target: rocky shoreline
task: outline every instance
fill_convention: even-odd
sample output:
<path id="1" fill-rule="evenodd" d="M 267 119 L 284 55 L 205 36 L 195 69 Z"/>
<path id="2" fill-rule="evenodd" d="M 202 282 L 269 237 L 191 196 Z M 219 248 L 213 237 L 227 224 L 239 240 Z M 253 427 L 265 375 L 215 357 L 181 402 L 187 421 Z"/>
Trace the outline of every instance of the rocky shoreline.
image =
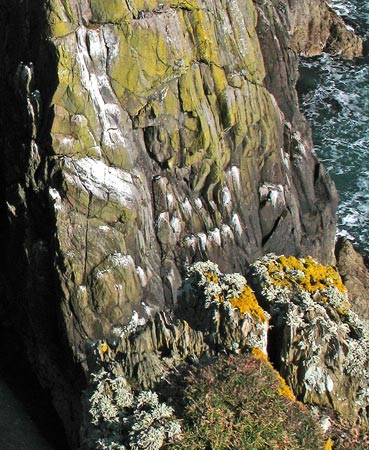
<path id="1" fill-rule="evenodd" d="M 2 153 L 0 192 L 1 206 L 0 238 L 2 255 L 0 317 L 3 355 L 29 361 L 41 384 L 51 395 L 56 409 L 66 428 L 71 448 L 77 448 L 82 417 L 80 396 L 87 383 L 86 343 L 112 339 L 117 328 L 126 326 L 135 314 L 140 321 L 175 306 L 187 267 L 196 261 L 214 261 L 223 273 L 246 273 L 250 264 L 270 253 L 316 258 L 320 263 L 331 264 L 336 260 L 346 283 L 361 289 L 353 292 L 351 302 L 358 310 L 366 299 L 367 273 L 346 243 L 334 255 L 337 193 L 323 166 L 313 157 L 310 128 L 300 113 L 295 86 L 298 76 L 296 55 L 315 55 L 325 50 L 349 59 L 362 53 L 362 42 L 322 0 L 290 1 L 237 1 L 177 0 L 169 2 L 143 1 L 64 0 L 13 2 L 2 2 L 0 12 L 3 68 L 0 83 L 3 102 L 0 114 Z"/>

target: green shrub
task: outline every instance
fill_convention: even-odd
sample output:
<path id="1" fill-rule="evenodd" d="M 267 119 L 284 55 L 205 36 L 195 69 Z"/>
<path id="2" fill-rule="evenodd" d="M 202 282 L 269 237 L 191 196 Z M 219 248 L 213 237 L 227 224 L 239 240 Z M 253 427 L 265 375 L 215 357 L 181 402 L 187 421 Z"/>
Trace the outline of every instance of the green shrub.
<path id="1" fill-rule="evenodd" d="M 174 450 L 256 450 L 260 449 L 323 450 L 325 443 L 325 438 L 315 417 L 300 403 L 289 399 L 281 393 L 282 382 L 273 368 L 265 359 L 255 356 L 240 355 L 242 356 L 221 357 L 212 364 L 200 366 L 187 374 L 183 396 L 183 437 L 181 441 L 162 448 Z"/>

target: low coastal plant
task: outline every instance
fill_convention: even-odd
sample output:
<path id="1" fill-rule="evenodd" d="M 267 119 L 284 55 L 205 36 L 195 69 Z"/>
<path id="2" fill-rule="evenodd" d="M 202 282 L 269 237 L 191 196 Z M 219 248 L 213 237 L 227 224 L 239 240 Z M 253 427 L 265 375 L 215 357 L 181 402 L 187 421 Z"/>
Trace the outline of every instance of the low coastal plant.
<path id="1" fill-rule="evenodd" d="M 254 356 L 265 361 L 265 364 L 269 366 L 274 372 L 280 384 L 280 385 L 277 390 L 278 393 L 283 396 L 292 401 L 295 401 L 296 399 L 294 394 L 290 388 L 286 383 L 284 379 L 279 373 L 279 372 L 274 369 L 267 356 L 264 352 L 262 352 L 260 348 L 254 348 L 251 353 Z"/>
<path id="2" fill-rule="evenodd" d="M 171 442 L 181 438 L 181 427 L 179 421 L 175 419 L 173 408 L 159 401 L 157 393 L 150 391 L 141 391 L 136 396 L 123 376 L 116 376 L 102 369 L 98 374 L 92 374 L 92 390 L 88 400 L 89 404 L 90 425 L 87 429 L 85 443 L 87 448 L 93 450 L 159 450 L 165 442 Z"/>
<path id="3" fill-rule="evenodd" d="M 162 448 L 174 450 L 197 450 L 201 449 L 218 450 L 260 449 L 323 450 L 326 440 L 318 423 L 310 411 L 301 404 L 295 401 L 293 395 L 258 348 L 253 355 L 242 355 L 218 358 L 211 364 L 199 366 L 188 373 L 185 379 L 185 386 L 183 394 L 183 437 L 181 442 L 166 445 Z"/>

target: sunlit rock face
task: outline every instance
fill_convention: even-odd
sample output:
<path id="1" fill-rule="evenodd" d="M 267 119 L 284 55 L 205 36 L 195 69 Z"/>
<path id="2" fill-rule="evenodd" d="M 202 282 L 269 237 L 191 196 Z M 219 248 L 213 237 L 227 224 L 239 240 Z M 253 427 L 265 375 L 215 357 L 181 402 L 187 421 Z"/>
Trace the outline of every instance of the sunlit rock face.
<path id="1" fill-rule="evenodd" d="M 81 338 L 107 335 L 111 327 L 127 320 L 134 309 L 140 308 L 142 301 L 159 310 L 165 302 L 174 302 L 184 266 L 194 260 L 208 258 L 218 262 L 223 269 L 239 269 L 267 251 L 301 254 L 311 253 L 327 262 L 331 259 L 334 222 L 335 192 L 328 179 L 310 152 L 309 139 L 287 122 L 273 95 L 266 87 L 263 54 L 257 33 L 258 13 L 253 2 L 144 2 L 108 4 L 96 1 L 89 4 L 54 2 L 49 15 L 50 31 L 57 55 L 58 84 L 51 100 L 53 119 L 50 131 L 54 180 L 50 194 L 56 225 L 55 237 L 63 267 L 58 266 L 65 298 L 65 316 L 73 308 L 77 325 L 67 325 L 81 328 Z"/>
<path id="2" fill-rule="evenodd" d="M 244 271 L 246 266 L 267 252 L 301 255 L 311 254 L 323 262 L 332 262 L 337 194 L 331 182 L 311 152 L 310 133 L 298 110 L 295 91 L 296 61 L 284 23 L 293 21 L 289 8 L 272 15 L 274 2 L 189 0 L 157 1 L 60 0 L 23 2 L 15 1 L 3 3 L 0 12 L 3 68 L 0 83 L 2 97 L 1 232 L 4 301 L 0 312 L 9 337 L 16 330 L 43 383 L 53 390 L 58 408 L 70 429 L 77 420 L 69 411 L 75 411 L 79 388 L 77 367 L 84 367 L 86 341 L 110 335 L 115 327 L 128 323 L 133 313 L 145 318 L 147 310 L 156 311 L 175 302 L 185 266 L 193 261 L 209 259 L 219 264 L 222 271 Z"/>
<path id="3" fill-rule="evenodd" d="M 311 257 L 298 259 L 292 256 L 288 257 L 269 254 L 253 263 L 250 267 L 248 278 L 262 307 L 270 313 L 272 326 L 269 338 L 269 355 L 292 388 L 298 399 L 304 402 L 330 408 L 353 423 L 360 422 L 367 423 L 368 393 L 368 326 L 351 308 L 348 298 L 348 292 L 338 272 L 331 266 L 323 266 Z"/>

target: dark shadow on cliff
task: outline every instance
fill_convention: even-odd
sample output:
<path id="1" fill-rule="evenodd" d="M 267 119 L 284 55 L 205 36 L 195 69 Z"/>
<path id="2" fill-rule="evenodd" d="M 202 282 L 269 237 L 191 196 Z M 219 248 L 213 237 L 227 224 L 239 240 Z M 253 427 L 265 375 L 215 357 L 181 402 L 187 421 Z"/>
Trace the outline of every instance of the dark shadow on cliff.
<path id="1" fill-rule="evenodd" d="M 48 38 L 47 12 L 44 0 L 0 0 L 0 56 L 2 63 L 0 82 L 1 107 L 0 112 L 0 338 L 0 372 L 18 397 L 23 400 L 32 418 L 53 442 L 56 448 L 68 448 L 61 423 L 54 410 L 53 403 L 69 432 L 69 443 L 73 446 L 77 445 L 79 393 L 84 382 L 81 370 L 74 362 L 67 342 L 60 309 L 61 290 L 56 271 L 55 219 L 48 196 L 52 154 L 50 128 L 53 121 L 53 111 L 50 103 L 58 83 L 57 72 L 57 56 L 54 46 Z"/>
<path id="2" fill-rule="evenodd" d="M 7 410 L 12 412 L 11 416 L 7 416 L 7 420 L 18 427 L 17 433 L 24 439 L 24 433 L 28 431 L 28 426 L 25 431 L 21 425 L 29 424 L 32 433 L 35 437 L 31 436 L 27 436 L 30 441 L 35 443 L 40 441 L 40 446 L 43 441 L 48 444 L 48 448 L 58 450 L 66 450 L 68 446 L 63 426 L 52 405 L 50 394 L 40 387 L 39 383 L 26 361 L 22 360 L 16 361 L 6 358 L 2 363 L 0 370 L 0 382 L 5 383 L 12 395 L 12 398 L 1 398 L 1 402 L 6 401 Z M 1 435 L 2 441 L 9 442 L 6 448 L 10 450 L 16 450 L 12 446 L 14 439 L 8 441 L 6 432 Z M 29 450 L 43 450 L 43 448 L 34 447 L 30 444 Z"/>

